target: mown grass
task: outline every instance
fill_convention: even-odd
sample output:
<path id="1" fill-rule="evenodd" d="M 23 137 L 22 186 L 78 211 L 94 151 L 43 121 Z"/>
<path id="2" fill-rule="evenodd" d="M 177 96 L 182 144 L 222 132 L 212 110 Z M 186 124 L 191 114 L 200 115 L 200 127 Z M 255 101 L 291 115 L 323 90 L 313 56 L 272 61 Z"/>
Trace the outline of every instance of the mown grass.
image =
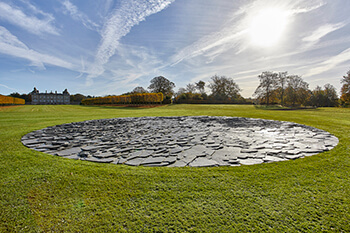
<path id="1" fill-rule="evenodd" d="M 236 232 L 240 231 L 303 232 L 350 232 L 350 109 L 329 108 L 289 111 L 273 111 L 257 109 L 252 106 L 220 105 L 175 105 L 149 109 L 113 107 L 53 106 L 24 106 L 0 109 L 0 232 Z M 31 150 L 23 146 L 20 141 L 21 137 L 31 131 L 58 124 L 91 119 L 123 117 L 158 116 L 182 116 L 185 115 L 208 115 L 249 117 L 291 121 L 317 127 L 332 133 L 339 138 L 340 142 L 336 148 L 328 152 L 298 160 L 250 166 L 202 168 L 154 168 L 121 166 L 71 160 L 53 156 Z"/>

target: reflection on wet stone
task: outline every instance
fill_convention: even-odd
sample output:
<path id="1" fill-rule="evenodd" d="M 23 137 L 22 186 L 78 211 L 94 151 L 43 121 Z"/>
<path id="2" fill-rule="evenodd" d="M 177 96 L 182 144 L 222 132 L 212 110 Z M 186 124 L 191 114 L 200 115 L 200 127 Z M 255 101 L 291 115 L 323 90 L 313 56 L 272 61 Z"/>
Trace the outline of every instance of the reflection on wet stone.
<path id="1" fill-rule="evenodd" d="M 295 123 L 248 118 L 224 117 L 196 116 L 192 117 L 157 117 L 123 118 L 95 120 L 58 125 L 29 133 L 22 138 L 22 143 L 26 146 L 35 150 L 62 157 L 104 163 L 122 164 L 134 166 L 162 167 L 160 166 L 177 167 L 189 166 L 194 167 L 228 166 L 249 165 L 298 159 L 330 150 L 338 144 L 338 139 L 329 133 L 319 129 Z"/>

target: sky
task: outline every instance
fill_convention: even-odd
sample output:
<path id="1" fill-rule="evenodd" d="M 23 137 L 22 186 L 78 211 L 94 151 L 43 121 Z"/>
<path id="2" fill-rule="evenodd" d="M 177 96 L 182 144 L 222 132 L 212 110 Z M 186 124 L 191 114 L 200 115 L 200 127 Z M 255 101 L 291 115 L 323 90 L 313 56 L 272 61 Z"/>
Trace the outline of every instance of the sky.
<path id="1" fill-rule="evenodd" d="M 340 79 L 350 70 L 350 0 L 169 0 L 0 0 L 0 94 L 7 95 L 13 92 L 30 93 L 35 86 L 40 92 L 51 91 L 62 92 L 66 87 L 71 94 L 79 93 L 94 96 L 117 95 L 130 91 L 139 86 L 147 88 L 154 77 L 163 76 L 175 83 L 176 89 L 201 80 L 208 86 L 213 75 L 230 77 L 240 86 L 242 97 L 251 97 L 259 83 L 258 75 L 265 71 L 283 72 L 287 70 L 290 75 L 299 75 L 310 85 L 310 89 L 330 83 L 339 91 L 341 87 Z"/>

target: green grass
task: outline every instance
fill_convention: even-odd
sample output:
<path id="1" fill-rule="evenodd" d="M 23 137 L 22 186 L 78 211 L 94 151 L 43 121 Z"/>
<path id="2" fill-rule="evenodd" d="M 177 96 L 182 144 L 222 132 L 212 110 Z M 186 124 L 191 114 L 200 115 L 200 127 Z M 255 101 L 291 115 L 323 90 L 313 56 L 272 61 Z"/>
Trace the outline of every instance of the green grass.
<path id="1" fill-rule="evenodd" d="M 0 232 L 193 232 L 244 232 L 248 231 L 295 232 L 350 232 L 350 109 L 333 108 L 287 111 L 274 111 L 257 109 L 252 106 L 220 105 L 175 105 L 149 109 L 139 109 L 114 107 L 52 106 L 24 106 L 0 109 Z M 110 164 L 100 164 L 66 159 L 31 150 L 23 146 L 20 141 L 21 137 L 31 131 L 58 124 L 93 119 L 123 117 L 158 116 L 182 116 L 184 115 L 206 115 L 252 117 L 296 122 L 329 131 L 340 139 L 339 146 L 328 152 L 298 160 L 250 166 L 202 168 L 155 168 L 122 166 Z"/>

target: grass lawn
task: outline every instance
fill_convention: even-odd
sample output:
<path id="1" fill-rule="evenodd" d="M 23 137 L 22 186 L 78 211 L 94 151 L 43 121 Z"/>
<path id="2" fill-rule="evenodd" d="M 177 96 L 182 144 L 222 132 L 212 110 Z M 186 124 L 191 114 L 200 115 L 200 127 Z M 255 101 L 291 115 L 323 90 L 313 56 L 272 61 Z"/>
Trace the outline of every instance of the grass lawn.
<path id="1" fill-rule="evenodd" d="M 288 111 L 278 111 L 257 109 L 252 106 L 224 105 L 174 105 L 148 109 L 138 109 L 118 107 L 50 106 L 21 106 L 0 109 L 0 232 L 205 232 L 244 232 L 248 231 L 297 232 L 350 232 L 350 109 L 328 108 Z M 158 116 L 182 116 L 185 115 L 205 115 L 251 117 L 295 122 L 312 126 L 328 131 L 340 139 L 340 143 L 331 151 L 298 160 L 249 166 L 201 168 L 158 168 L 136 167 L 71 160 L 42 153 L 24 147 L 20 140 L 22 136 L 31 131 L 58 124 L 93 119 L 123 117 Z"/>

